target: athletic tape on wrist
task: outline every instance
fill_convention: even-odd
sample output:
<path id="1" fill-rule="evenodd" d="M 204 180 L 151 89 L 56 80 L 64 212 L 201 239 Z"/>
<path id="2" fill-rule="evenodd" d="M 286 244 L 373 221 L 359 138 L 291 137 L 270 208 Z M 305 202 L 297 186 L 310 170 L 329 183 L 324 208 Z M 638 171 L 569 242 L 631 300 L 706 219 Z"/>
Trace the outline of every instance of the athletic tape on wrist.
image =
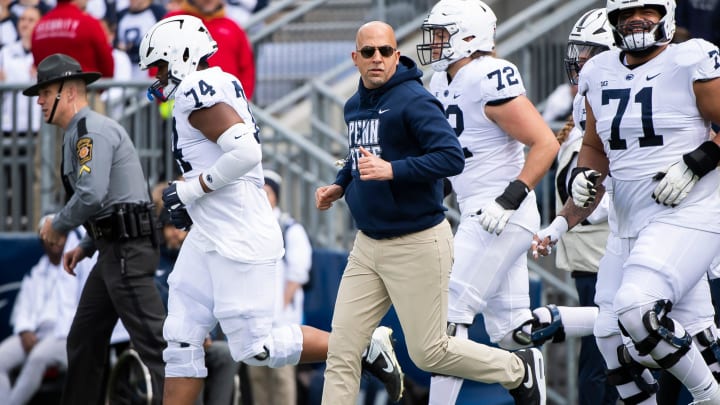
<path id="1" fill-rule="evenodd" d="M 720 147 L 712 141 L 707 141 L 691 152 L 683 155 L 683 160 L 691 171 L 700 178 L 716 168 L 720 160 Z"/>
<path id="2" fill-rule="evenodd" d="M 508 184 L 508 185 L 504 191 L 495 201 L 502 207 L 507 210 L 516 210 L 521 204 L 530 191 L 528 187 L 521 181 L 516 179 Z"/>

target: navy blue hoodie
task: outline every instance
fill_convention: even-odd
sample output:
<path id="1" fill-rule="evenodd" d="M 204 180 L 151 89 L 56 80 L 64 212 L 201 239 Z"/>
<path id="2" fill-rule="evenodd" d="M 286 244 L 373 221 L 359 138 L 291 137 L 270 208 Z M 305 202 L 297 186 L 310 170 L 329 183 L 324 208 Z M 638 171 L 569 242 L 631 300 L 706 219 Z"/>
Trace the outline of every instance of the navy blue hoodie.
<path id="1" fill-rule="evenodd" d="M 448 122 L 441 103 L 424 88 L 420 79 L 423 75 L 411 59 L 401 56 L 395 74 L 380 88 L 369 90 L 360 82 L 358 90 L 345 104 L 344 115 L 348 130 L 349 152 L 347 162 L 337 175 L 335 183 L 343 187 L 346 200 L 358 228 L 371 238 L 378 239 L 395 237 L 427 229 L 444 221 L 446 209 L 443 205 L 443 178 L 459 174 L 464 169 L 464 156 L 456 134 Z M 356 162 L 361 155 L 359 151 L 360 145 L 392 165 L 394 179 L 387 181 L 361 181 Z"/>

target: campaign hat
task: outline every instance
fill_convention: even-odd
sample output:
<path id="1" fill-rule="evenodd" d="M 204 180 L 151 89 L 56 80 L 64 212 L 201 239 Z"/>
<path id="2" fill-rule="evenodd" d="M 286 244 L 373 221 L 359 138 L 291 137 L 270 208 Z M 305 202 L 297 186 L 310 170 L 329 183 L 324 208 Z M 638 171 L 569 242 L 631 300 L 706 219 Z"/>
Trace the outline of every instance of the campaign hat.
<path id="1" fill-rule="evenodd" d="M 37 83 L 23 91 L 24 96 L 38 96 L 40 88 L 56 82 L 73 79 L 80 79 L 89 84 L 97 80 L 101 77 L 101 73 L 97 72 L 83 72 L 81 66 L 77 60 L 65 54 L 58 53 L 45 57 L 39 64 L 37 68 Z"/>

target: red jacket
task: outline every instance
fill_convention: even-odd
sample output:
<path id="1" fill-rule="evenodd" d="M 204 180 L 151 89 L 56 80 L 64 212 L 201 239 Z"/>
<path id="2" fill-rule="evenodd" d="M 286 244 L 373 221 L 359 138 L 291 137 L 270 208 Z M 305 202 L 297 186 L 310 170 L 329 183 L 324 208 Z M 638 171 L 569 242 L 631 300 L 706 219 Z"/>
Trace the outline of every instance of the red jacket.
<path id="1" fill-rule="evenodd" d="M 252 97 L 255 85 L 255 66 L 252 48 L 245 32 L 234 20 L 224 16 L 224 13 L 217 13 L 211 16 L 202 15 L 188 8 L 168 13 L 165 18 L 178 15 L 192 15 L 202 19 L 214 40 L 218 43 L 218 51 L 208 59 L 208 64 L 212 67 L 217 66 L 226 72 L 234 75 L 240 80 L 248 101 Z"/>
<path id="2" fill-rule="evenodd" d="M 98 20 L 81 10 L 72 3 L 59 1 L 55 7 L 39 20 L 32 34 L 32 51 L 35 67 L 46 57 L 55 53 L 62 53 L 72 57 L 78 61 L 84 71 L 100 72 L 103 77 L 113 78 L 114 66 L 111 44 Z"/>

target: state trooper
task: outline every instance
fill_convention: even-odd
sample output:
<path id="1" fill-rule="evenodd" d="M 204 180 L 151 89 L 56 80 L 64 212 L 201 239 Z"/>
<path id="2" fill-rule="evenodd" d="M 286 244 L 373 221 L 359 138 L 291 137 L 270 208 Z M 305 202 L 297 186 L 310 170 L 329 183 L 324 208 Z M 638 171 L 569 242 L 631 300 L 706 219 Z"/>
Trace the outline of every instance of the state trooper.
<path id="1" fill-rule="evenodd" d="M 99 72 L 83 72 L 77 60 L 63 54 L 53 54 L 42 60 L 37 67 L 37 83 L 22 92 L 27 96 L 37 96 L 46 122 L 64 130 L 61 172 L 67 198 L 65 206 L 50 220 L 45 221 L 40 232 L 41 239 L 48 243 L 64 243 L 67 233 L 82 223 L 88 232 L 77 248 L 66 253 L 63 259 L 64 269 L 72 275 L 79 261 L 99 250 L 98 260 L 86 283 L 67 339 L 68 369 L 61 404 L 91 404 L 100 402 L 104 363 L 113 329 L 119 317 L 129 332 L 132 344 L 150 371 L 153 386 L 147 388 L 155 403 L 161 402 L 164 373 L 162 351 L 166 345 L 162 337 L 162 327 L 165 311 L 153 278 L 159 259 L 156 227 L 148 189 L 136 149 L 124 128 L 111 119 L 90 109 L 87 97 L 87 85 L 101 77 Z"/>

